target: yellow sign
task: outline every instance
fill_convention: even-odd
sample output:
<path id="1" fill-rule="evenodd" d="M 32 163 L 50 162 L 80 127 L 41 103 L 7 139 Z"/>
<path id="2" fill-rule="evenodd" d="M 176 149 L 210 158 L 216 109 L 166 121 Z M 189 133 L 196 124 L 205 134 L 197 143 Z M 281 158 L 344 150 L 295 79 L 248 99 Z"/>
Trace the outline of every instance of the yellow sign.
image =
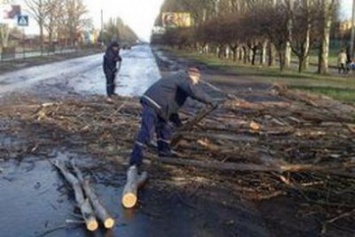
<path id="1" fill-rule="evenodd" d="M 186 12 L 163 12 L 162 15 L 162 23 L 163 27 L 173 27 L 171 28 L 178 27 L 190 27 L 191 25 L 191 20 L 190 13 Z"/>

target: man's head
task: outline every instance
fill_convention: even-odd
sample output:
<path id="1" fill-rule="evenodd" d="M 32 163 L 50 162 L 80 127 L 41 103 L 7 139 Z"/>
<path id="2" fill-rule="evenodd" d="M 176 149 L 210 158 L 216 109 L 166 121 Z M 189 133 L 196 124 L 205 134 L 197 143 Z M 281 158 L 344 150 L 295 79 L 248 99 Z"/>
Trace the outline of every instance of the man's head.
<path id="1" fill-rule="evenodd" d="M 194 67 L 189 67 L 187 72 L 188 72 L 189 77 L 192 81 L 193 84 L 197 84 L 199 81 L 201 76 L 200 71 L 198 68 Z"/>
<path id="2" fill-rule="evenodd" d="M 119 49 L 119 44 L 115 41 L 111 43 L 111 47 L 114 51 L 118 51 Z"/>

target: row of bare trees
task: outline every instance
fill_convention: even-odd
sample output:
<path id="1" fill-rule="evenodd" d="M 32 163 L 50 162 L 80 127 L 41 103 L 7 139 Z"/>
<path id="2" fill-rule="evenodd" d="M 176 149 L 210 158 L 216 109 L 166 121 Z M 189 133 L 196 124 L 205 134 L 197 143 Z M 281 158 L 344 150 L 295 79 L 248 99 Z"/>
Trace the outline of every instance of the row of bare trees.
<path id="1" fill-rule="evenodd" d="M 83 1 L 84 0 L 24 0 L 26 4 L 30 10 L 33 17 L 36 21 L 39 27 L 40 31 L 40 43 L 41 51 L 43 51 L 44 43 L 44 31 L 48 32 L 48 41 L 51 42 L 55 39 L 65 39 L 67 45 L 75 45 L 77 37 L 78 32 L 85 30 L 93 30 L 93 24 L 91 18 L 87 18 L 85 14 L 88 12 L 87 8 Z"/>
<path id="2" fill-rule="evenodd" d="M 261 64 L 273 65 L 277 56 L 281 71 L 289 67 L 291 60 L 291 51 L 298 57 L 298 66 L 300 73 L 307 67 L 311 49 L 317 49 L 319 53 L 318 72 L 323 74 L 328 72 L 328 62 L 330 35 L 332 23 L 336 20 L 339 0 L 165 0 L 160 12 L 171 11 L 185 11 L 190 12 L 195 26 L 188 29 L 167 29 L 166 33 L 160 39 L 160 43 L 175 45 L 179 47 L 192 47 L 204 52 L 215 49 L 220 57 L 230 51 L 234 60 L 240 59 L 255 64 L 258 57 Z M 160 25 L 160 17 L 155 24 Z"/>
<path id="3" fill-rule="evenodd" d="M 110 18 L 108 22 L 104 24 L 104 26 L 103 30 L 100 35 L 100 39 L 101 41 L 106 43 L 107 44 L 112 41 L 116 41 L 123 42 L 130 44 L 134 43 L 138 38 L 134 31 L 128 26 L 126 25 L 120 17 L 116 17 L 118 18 Z"/>
<path id="4" fill-rule="evenodd" d="M 39 44 L 42 53 L 44 49 L 45 36 L 45 31 L 48 36 L 48 40 L 49 44 L 56 40 L 64 40 L 66 45 L 74 45 L 76 41 L 79 32 L 85 30 L 91 31 L 93 28 L 92 20 L 86 16 L 87 10 L 86 6 L 82 0 L 23 0 L 29 10 L 30 14 L 39 26 L 39 37 L 40 41 Z M 0 42 L 2 47 L 7 47 L 9 34 L 12 29 L 8 24 L 0 24 Z M 0 3 L 2 4 L 14 4 L 15 0 L 7 0 Z"/>
<path id="5" fill-rule="evenodd" d="M 42 53 L 47 42 L 51 46 L 53 42 L 59 41 L 66 46 L 71 46 L 76 45 L 79 34 L 84 31 L 90 32 L 94 32 L 94 26 L 92 20 L 88 15 L 88 9 L 83 0 L 23 0 L 29 10 L 32 17 L 36 22 L 39 28 L 39 44 Z M 128 42 L 135 42 L 138 38 L 131 28 L 125 24 L 119 17 L 115 18 L 111 18 L 108 22 L 104 24 L 99 40 L 107 43 L 113 40 L 116 40 Z M 9 26 L 3 23 L 0 27 L 0 42 L 2 47 L 7 47 L 7 40 L 11 30 Z M 6 4 L 13 4 L 15 0 L 6 0 Z"/>

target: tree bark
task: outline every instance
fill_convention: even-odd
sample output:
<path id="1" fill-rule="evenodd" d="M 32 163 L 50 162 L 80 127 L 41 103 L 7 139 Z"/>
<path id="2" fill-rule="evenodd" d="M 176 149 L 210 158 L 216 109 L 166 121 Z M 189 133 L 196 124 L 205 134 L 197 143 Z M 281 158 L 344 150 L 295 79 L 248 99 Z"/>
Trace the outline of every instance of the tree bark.
<path id="1" fill-rule="evenodd" d="M 147 172 L 142 172 L 142 174 L 138 176 L 138 171 L 136 166 L 131 166 L 127 171 L 127 180 L 123 190 L 122 201 L 122 205 L 126 208 L 131 208 L 135 206 L 137 202 L 138 198 L 137 197 L 137 191 L 140 186 L 143 185 L 146 180 L 147 180 L 148 176 Z"/>
<path id="2" fill-rule="evenodd" d="M 328 72 L 328 61 L 329 51 L 330 33 L 332 21 L 332 5 L 334 4 L 333 0 L 323 0 L 322 2 L 323 18 L 324 23 L 322 31 L 321 40 L 321 45 L 319 53 L 318 69 L 318 73 L 321 74 L 327 74 Z"/>
<path id="3" fill-rule="evenodd" d="M 286 69 L 290 68 L 291 64 L 291 54 L 292 50 L 291 49 L 291 45 L 289 41 L 287 41 L 286 44 L 284 52 L 284 64 L 283 68 L 285 69 L 286 67 Z"/>
<path id="4" fill-rule="evenodd" d="M 262 44 L 261 50 L 260 53 L 260 64 L 263 65 L 266 63 L 266 57 L 267 45 L 267 41 L 264 41 Z"/>
<path id="5" fill-rule="evenodd" d="M 273 66 L 275 65 L 276 51 L 275 47 L 273 43 L 269 42 L 268 55 L 268 66 Z"/>
<path id="6" fill-rule="evenodd" d="M 79 180 L 72 174 L 68 171 L 64 164 L 63 164 L 58 160 L 53 163 L 61 172 L 65 178 L 72 187 L 74 191 L 76 201 L 81 211 L 81 212 L 86 224 L 86 228 L 90 231 L 94 231 L 98 228 L 98 224 L 91 206 L 89 200 L 84 198 L 84 196 Z"/>
<path id="7" fill-rule="evenodd" d="M 95 213 L 97 217 L 101 220 L 105 227 L 105 228 L 109 229 L 113 228 L 115 224 L 115 220 L 110 216 L 108 212 L 103 205 L 102 205 L 94 191 L 91 188 L 88 179 L 84 179 L 82 172 L 81 172 L 73 163 L 72 166 L 80 182 L 81 183 L 85 193 L 94 208 Z"/>

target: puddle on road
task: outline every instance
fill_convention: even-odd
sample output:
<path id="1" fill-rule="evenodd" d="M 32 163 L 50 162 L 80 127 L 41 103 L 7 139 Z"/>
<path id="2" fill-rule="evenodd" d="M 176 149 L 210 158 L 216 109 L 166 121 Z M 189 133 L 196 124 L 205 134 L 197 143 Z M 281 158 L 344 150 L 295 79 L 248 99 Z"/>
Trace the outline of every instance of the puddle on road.
<path id="1" fill-rule="evenodd" d="M 47 236 L 94 236 L 92 233 L 86 232 L 82 225 L 65 224 L 67 220 L 78 220 L 74 213 L 75 207 L 74 197 L 63 178 L 47 159 L 27 156 L 23 158 L 21 162 L 15 159 L 11 159 L 0 163 L 2 170 L 0 177 L 0 209 L 3 214 L 0 217 L 0 235 L 5 237 L 34 236 L 40 236 L 52 230 L 54 231 Z M 112 237 L 115 233 L 127 236 L 146 236 L 142 228 L 127 228 L 128 224 L 121 216 L 123 211 L 120 202 L 120 198 L 123 180 L 121 177 L 116 185 L 94 184 L 94 189 L 113 216 L 117 218 L 117 224 L 114 230 L 107 234 Z M 129 218 L 131 223 L 136 218 L 141 225 L 149 220 L 149 217 L 137 213 Z M 74 157 L 79 160 L 82 158 L 78 155 L 69 153 L 58 153 L 56 159 L 67 159 L 67 157 Z M 95 236 L 105 236 L 105 233 L 99 233 L 97 232 Z M 142 235 L 136 235 L 137 230 L 142 230 Z"/>
<path id="2" fill-rule="evenodd" d="M 116 93 L 122 96 L 141 96 L 146 91 L 148 87 L 160 78 L 160 72 L 151 49 L 147 46 L 136 46 L 129 50 L 122 53 L 122 62 L 119 73 L 116 79 Z M 69 82 L 69 86 L 73 88 L 76 92 L 88 94 L 93 94 L 106 95 L 106 80 L 102 70 L 101 64 L 93 70 L 82 74 L 82 78 L 72 78 Z"/>
<path id="3" fill-rule="evenodd" d="M 48 236 L 52 237 L 83 236 L 120 236 L 131 237 L 167 236 L 171 237 L 192 236 L 202 237 L 217 236 L 269 236 L 267 230 L 261 225 L 262 221 L 258 214 L 248 208 L 235 206 L 231 207 L 223 205 L 219 200 L 208 200 L 208 196 L 192 197 L 182 197 L 178 189 L 172 193 L 157 189 L 153 184 L 146 186 L 140 193 L 140 206 L 133 210 L 126 210 L 121 206 L 120 201 L 123 186 L 126 178 L 122 168 L 108 166 L 106 171 L 90 171 L 93 178 L 92 186 L 106 207 L 116 219 L 118 225 L 111 231 L 97 231 L 91 234 L 85 230 L 83 225 L 66 224 L 66 220 L 78 219 L 74 216 L 75 204 L 73 195 L 63 179 L 46 158 L 42 157 L 27 156 L 22 158 L 20 163 L 18 159 L 0 160 L 0 189 L 1 193 L 0 198 L 0 236 L 7 237 L 23 237 Z M 159 79 L 160 73 L 149 47 L 144 47 L 139 49 L 128 52 L 129 56 L 124 59 L 119 78 L 118 94 L 130 96 L 141 95 L 151 83 Z M 92 65 L 91 69 L 70 80 L 66 78 L 55 78 L 51 81 L 41 84 L 42 88 L 39 92 L 47 91 L 56 95 L 68 93 L 69 89 L 85 94 L 105 94 L 105 81 L 101 68 L 101 64 L 97 64 L 97 59 L 93 58 L 88 67 Z M 72 153 L 65 149 L 60 152 L 53 150 L 53 154 L 57 152 L 56 158 L 65 159 L 72 157 L 80 164 L 101 166 L 103 161 L 97 160 L 81 154 Z M 12 139 L 2 143 L 2 147 L 17 146 L 22 142 L 26 147 L 26 142 Z M 59 80 L 64 80 L 66 85 L 57 84 Z M 0 140 L 4 141 L 4 137 L 0 135 Z M 137 59 L 142 60 L 142 63 L 137 63 Z"/>
<path id="4" fill-rule="evenodd" d="M 179 237 L 184 236 L 235 236 L 234 225 L 240 218 L 239 232 L 249 234 L 244 236 L 269 236 L 266 234 L 254 235 L 259 229 L 249 223 L 260 223 L 257 217 L 250 215 L 250 211 L 227 206 L 206 200 L 205 197 L 195 198 L 182 197 L 178 190 L 174 193 L 168 193 L 163 190 L 157 190 L 148 183 L 140 193 L 140 204 L 138 208 L 131 210 L 124 209 L 120 203 L 121 194 L 125 179 L 125 173 L 121 167 L 107 167 L 102 171 L 90 170 L 93 188 L 116 221 L 116 227 L 110 231 L 99 230 L 93 233 L 87 232 L 82 224 L 66 224 L 66 220 L 79 220 L 75 213 L 75 203 L 73 194 L 58 171 L 52 166 L 48 159 L 43 157 L 28 156 L 23 158 L 21 162 L 15 159 L 0 162 L 0 166 L 3 171 L 0 175 L 0 208 L 2 215 L 0 215 L 0 236 L 9 237 L 24 237 L 47 236 L 56 237 L 79 236 L 132 236 L 136 237 L 159 236 Z M 100 166 L 100 162 L 81 154 L 65 152 L 57 152 L 55 159 L 69 160 L 68 157 L 75 159 L 80 168 Z M 228 227 L 228 222 L 235 223 Z M 246 221 L 246 217 L 251 220 Z"/>

